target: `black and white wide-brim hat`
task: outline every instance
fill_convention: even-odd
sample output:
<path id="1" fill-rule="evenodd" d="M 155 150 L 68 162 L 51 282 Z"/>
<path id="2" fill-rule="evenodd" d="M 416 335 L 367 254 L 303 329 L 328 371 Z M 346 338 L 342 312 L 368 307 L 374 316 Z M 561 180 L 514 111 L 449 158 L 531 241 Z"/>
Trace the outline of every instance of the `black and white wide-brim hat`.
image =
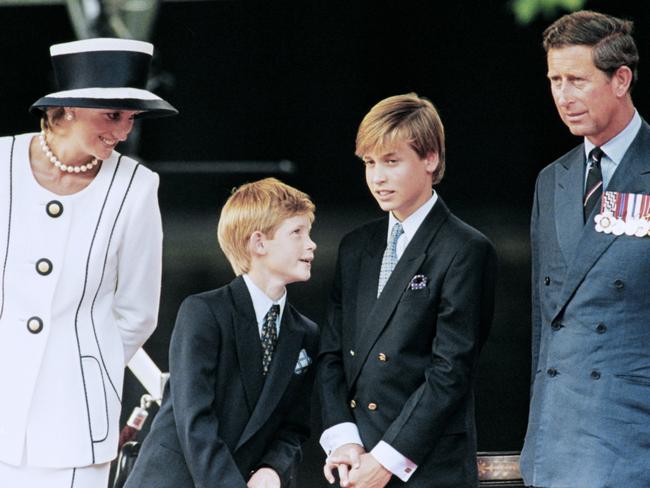
<path id="1" fill-rule="evenodd" d="M 35 102 L 30 108 L 30 112 L 37 114 L 49 107 L 73 107 L 144 111 L 138 117 L 159 117 L 173 115 L 179 113 L 173 106 L 153 93 L 145 89 L 151 60 L 153 53 L 153 45 L 142 41 L 112 38 L 97 38 L 52 45 L 50 51 L 56 81 L 59 91 L 46 95 Z"/>

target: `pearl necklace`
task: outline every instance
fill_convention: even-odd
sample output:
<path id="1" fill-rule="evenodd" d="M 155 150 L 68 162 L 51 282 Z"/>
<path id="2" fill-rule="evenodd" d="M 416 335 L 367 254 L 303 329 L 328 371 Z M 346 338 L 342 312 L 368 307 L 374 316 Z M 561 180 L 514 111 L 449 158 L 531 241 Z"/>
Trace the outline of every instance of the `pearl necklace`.
<path id="1" fill-rule="evenodd" d="M 43 152 L 52 164 L 60 170 L 64 172 L 75 173 L 85 172 L 93 168 L 99 164 L 99 160 L 95 158 L 89 163 L 80 165 L 68 165 L 64 164 L 55 156 L 46 142 L 45 131 L 41 131 L 39 138 L 40 145 Z"/>

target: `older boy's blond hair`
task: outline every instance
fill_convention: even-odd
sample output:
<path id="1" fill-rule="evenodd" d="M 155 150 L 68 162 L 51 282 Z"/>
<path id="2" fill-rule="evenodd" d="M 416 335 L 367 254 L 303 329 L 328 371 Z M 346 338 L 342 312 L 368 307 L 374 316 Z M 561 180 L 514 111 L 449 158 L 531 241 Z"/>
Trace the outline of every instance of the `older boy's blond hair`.
<path id="1" fill-rule="evenodd" d="M 251 257 L 249 249 L 249 239 L 254 232 L 258 231 L 271 238 L 285 219 L 300 215 L 306 215 L 312 223 L 314 219 L 315 206 L 311 201 L 308 195 L 274 178 L 267 178 L 254 182 L 245 184 L 235 189 L 222 208 L 218 226 L 218 242 L 237 276 L 250 271 L 251 263 Z"/>
<path id="2" fill-rule="evenodd" d="M 439 164 L 433 174 L 433 184 L 437 184 L 442 180 L 445 169 L 445 143 L 444 128 L 438 113 L 434 106 L 428 99 L 421 97 L 414 93 L 408 93 L 387 98 L 377 103 L 363 119 L 357 132 L 355 153 L 359 158 L 371 151 L 388 149 L 398 141 L 406 141 L 422 160 L 432 153 L 437 153 L 439 160 Z"/>

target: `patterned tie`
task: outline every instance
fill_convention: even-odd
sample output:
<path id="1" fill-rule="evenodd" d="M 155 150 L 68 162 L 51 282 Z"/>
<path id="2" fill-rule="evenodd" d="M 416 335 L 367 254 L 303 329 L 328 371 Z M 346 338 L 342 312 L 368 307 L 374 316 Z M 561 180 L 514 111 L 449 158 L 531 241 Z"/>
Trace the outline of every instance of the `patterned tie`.
<path id="1" fill-rule="evenodd" d="M 402 225 L 400 223 L 396 223 L 393 227 L 391 233 L 388 244 L 384 253 L 382 260 L 379 278 L 377 297 L 379 297 L 383 289 L 396 265 L 398 260 L 396 251 L 398 239 L 404 232 Z"/>
<path id="2" fill-rule="evenodd" d="M 601 200 L 602 192 L 602 174 L 600 166 L 601 159 L 603 155 L 603 151 L 598 147 L 594 147 L 589 153 L 588 162 L 588 168 L 587 181 L 585 187 L 585 192 L 583 202 L 583 213 L 584 221 L 586 223 L 594 207 Z"/>
<path id="3" fill-rule="evenodd" d="M 265 316 L 262 328 L 262 332 L 261 339 L 263 351 L 262 365 L 263 369 L 263 375 L 266 376 L 269 370 L 274 349 L 278 339 L 277 332 L 276 323 L 280 312 L 280 308 L 278 304 L 273 304 Z"/>

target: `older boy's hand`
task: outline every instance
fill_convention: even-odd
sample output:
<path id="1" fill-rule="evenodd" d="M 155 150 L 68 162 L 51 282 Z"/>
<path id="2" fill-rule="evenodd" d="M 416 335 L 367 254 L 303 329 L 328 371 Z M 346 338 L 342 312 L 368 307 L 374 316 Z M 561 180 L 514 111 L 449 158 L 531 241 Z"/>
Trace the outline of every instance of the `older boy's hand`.
<path id="1" fill-rule="evenodd" d="M 323 470 L 325 477 L 330 484 L 335 483 L 335 478 L 332 472 L 333 468 L 337 468 L 339 476 L 340 487 L 349 487 L 348 473 L 351 468 L 353 469 L 358 467 L 360 462 L 360 455 L 366 452 L 362 445 L 354 443 L 348 443 L 339 447 L 331 453 L 326 460 Z"/>
<path id="2" fill-rule="evenodd" d="M 253 475 L 249 480 L 247 484 L 247 488 L 281 488 L 281 481 L 279 476 L 277 472 L 271 468 L 267 467 L 263 467 L 256 471 Z"/>
<path id="3" fill-rule="evenodd" d="M 369 453 L 360 456 L 360 464 L 358 468 L 350 471 L 349 476 L 349 486 L 356 488 L 382 488 L 388 484 L 393 474 L 385 468 Z"/>

